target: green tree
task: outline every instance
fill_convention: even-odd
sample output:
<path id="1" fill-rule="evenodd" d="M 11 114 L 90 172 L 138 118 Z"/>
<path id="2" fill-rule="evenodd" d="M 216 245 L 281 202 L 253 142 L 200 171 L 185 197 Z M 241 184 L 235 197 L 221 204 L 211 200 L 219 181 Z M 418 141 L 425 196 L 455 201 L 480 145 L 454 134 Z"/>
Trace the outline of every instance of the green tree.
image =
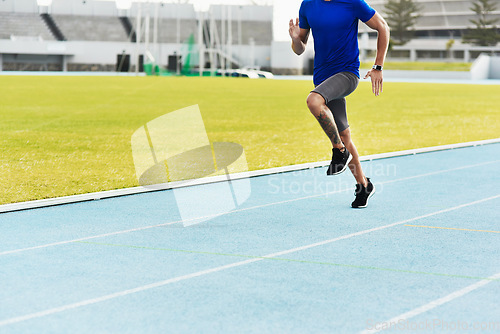
<path id="1" fill-rule="evenodd" d="M 487 46 L 496 45 L 500 40 L 500 35 L 495 24 L 499 22 L 499 19 L 491 18 L 487 18 L 491 13 L 497 10 L 496 1 L 498 0 L 477 0 L 470 9 L 477 14 L 478 19 L 469 21 L 475 25 L 475 28 L 469 28 L 463 37 L 463 42 L 480 46 Z"/>
<path id="2" fill-rule="evenodd" d="M 422 9 L 422 7 L 411 0 L 389 0 L 385 3 L 384 10 L 386 20 L 391 29 L 391 44 L 396 45 L 403 45 L 412 39 L 414 33 L 413 29 L 417 21 L 420 16 L 419 13 Z"/>

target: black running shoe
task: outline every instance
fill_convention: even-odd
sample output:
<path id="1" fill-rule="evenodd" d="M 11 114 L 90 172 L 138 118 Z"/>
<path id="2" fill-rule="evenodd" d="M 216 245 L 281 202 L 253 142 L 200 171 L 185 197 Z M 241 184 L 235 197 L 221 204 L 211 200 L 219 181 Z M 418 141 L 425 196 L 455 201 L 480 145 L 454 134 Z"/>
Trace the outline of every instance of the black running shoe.
<path id="1" fill-rule="evenodd" d="M 367 178 L 368 183 L 367 187 L 364 187 L 364 186 L 360 184 L 356 184 L 355 199 L 352 203 L 352 208 L 363 208 L 367 207 L 367 203 L 369 198 L 375 193 L 375 188 L 373 184 L 371 182 L 369 178 Z"/>
<path id="2" fill-rule="evenodd" d="M 341 173 L 344 172 L 352 158 L 352 156 L 347 149 L 347 148 L 344 147 L 344 152 L 341 152 L 341 150 L 336 148 L 333 148 L 333 152 L 332 159 L 331 163 L 327 171 L 327 175 L 336 175 Z"/>

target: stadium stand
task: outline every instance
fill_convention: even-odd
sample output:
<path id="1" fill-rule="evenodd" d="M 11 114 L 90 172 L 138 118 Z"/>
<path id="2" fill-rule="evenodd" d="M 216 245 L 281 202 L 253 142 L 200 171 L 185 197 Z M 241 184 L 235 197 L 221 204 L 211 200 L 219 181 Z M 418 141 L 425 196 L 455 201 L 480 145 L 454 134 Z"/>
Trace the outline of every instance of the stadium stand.
<path id="1" fill-rule="evenodd" d="M 53 36 L 48 28 L 41 19 L 39 13 L 22 13 L 0 12 L 0 39 L 14 39 L 18 38 L 25 39 L 31 39 L 54 40 Z"/>
<path id="2" fill-rule="evenodd" d="M 67 40 L 62 32 L 58 26 L 55 22 L 52 16 L 48 13 L 41 13 L 40 16 L 52 33 L 53 36 L 59 41 L 65 41 Z"/>
<path id="3" fill-rule="evenodd" d="M 135 43 L 137 39 L 136 36 L 136 34 L 133 27 L 132 22 L 131 22 L 129 17 L 125 16 L 120 16 L 119 18 L 122 25 L 125 30 L 126 34 L 131 42 Z"/>
<path id="4" fill-rule="evenodd" d="M 54 20 L 69 41 L 109 41 L 124 42 L 128 41 L 128 37 L 125 31 L 121 25 L 118 17 L 96 16 L 63 15 L 53 15 Z"/>
<path id="5" fill-rule="evenodd" d="M 272 21 L 263 22 L 261 21 L 245 21 L 241 23 L 242 41 L 243 44 L 248 44 L 250 40 L 254 41 L 256 45 L 270 45 L 273 39 L 272 30 Z M 237 42 L 238 34 L 238 22 L 233 20 L 232 25 L 232 30 L 233 42 Z M 216 21 L 217 29 L 220 33 L 221 29 L 221 20 Z"/>
<path id="6" fill-rule="evenodd" d="M 471 10 L 474 0 L 414 0 L 421 7 L 420 16 L 415 27 L 416 38 L 460 38 L 466 29 L 475 26 L 469 21 L 477 18 L 476 14 Z M 368 0 L 371 6 L 383 15 L 385 14 L 385 6 L 386 0 Z M 500 19 L 500 5 L 497 10 L 490 15 L 490 18 Z M 360 32 L 369 32 L 369 29 L 361 25 Z"/>
<path id="7" fill-rule="evenodd" d="M 247 22 L 242 23 L 242 32 L 243 30 L 242 39 L 244 43 L 245 43 L 251 39 L 253 39 L 256 45 L 270 45 L 273 39 L 272 32 L 272 22 Z"/>
<path id="8" fill-rule="evenodd" d="M 177 43 L 177 19 L 168 18 L 164 19 L 158 19 L 158 43 Z M 179 35 L 181 43 L 185 42 L 192 34 L 197 38 L 197 21 L 194 19 L 183 19 L 179 21 Z M 153 23 L 151 19 L 150 26 L 150 32 L 154 31 L 153 30 Z M 134 17 L 132 20 L 135 28 L 136 20 Z M 149 39 L 152 41 L 152 38 Z"/>
<path id="9" fill-rule="evenodd" d="M 36 68 L 59 68 L 63 70 L 114 70 L 118 55 L 129 55 L 131 60 L 131 71 L 138 62 L 138 53 L 145 53 L 144 44 L 140 46 L 135 44 L 136 25 L 139 9 L 135 2 L 130 10 L 118 10 L 113 1 L 80 0 L 53 0 L 51 7 L 38 7 L 36 0 L 0 0 L 0 70 L 8 68 L 33 68 L 27 65 L 32 61 Z M 273 42 L 273 8 L 268 6 L 231 6 L 211 5 L 207 12 L 196 12 L 194 5 L 183 3 L 163 3 L 158 5 L 151 3 L 142 5 L 141 42 L 145 40 L 145 14 L 150 16 L 149 42 L 153 43 L 154 17 L 158 17 L 157 44 L 154 48 L 157 61 L 166 67 L 172 55 L 182 53 L 191 35 L 195 39 L 189 43 L 195 50 L 203 45 L 200 41 L 199 19 L 203 18 L 205 36 L 212 29 L 216 30 L 222 44 L 230 38 L 227 29 L 231 29 L 232 46 L 219 53 L 218 57 L 225 57 L 239 66 L 259 66 L 265 68 L 273 67 L 272 58 L 280 59 L 278 66 L 283 66 L 283 73 L 301 73 L 300 67 L 309 68 L 309 58 L 301 65 L 290 51 L 289 42 Z M 407 60 L 434 59 L 445 59 L 457 61 L 472 61 L 482 53 L 500 54 L 500 47 L 478 47 L 460 43 L 461 36 L 467 28 L 474 25 L 469 21 L 476 18 L 471 8 L 474 0 L 413 0 L 423 7 L 415 28 L 415 38 L 404 46 L 395 46 L 388 57 Z M 370 57 L 375 48 L 375 33 L 363 24 L 359 24 L 361 57 Z M 384 15 L 386 0 L 367 0 L 375 9 Z M 500 8 L 490 16 L 500 19 Z M 199 58 L 192 57 L 192 65 L 197 67 Z M 452 39 L 453 50 L 446 47 Z M 288 57 L 294 57 L 287 63 L 284 59 Z M 212 48 L 205 43 L 206 50 Z"/>
<path id="10" fill-rule="evenodd" d="M 149 30 L 150 47 L 155 40 L 158 44 L 154 46 L 155 56 L 161 64 L 166 66 L 174 54 L 180 55 L 187 50 L 187 43 L 191 48 L 198 49 L 200 36 L 199 19 L 202 15 L 208 33 L 215 23 L 219 43 L 225 44 L 228 39 L 228 27 L 231 27 L 233 49 L 231 58 L 239 63 L 265 67 L 269 67 L 272 36 L 272 7 L 248 6 L 211 6 L 206 13 L 198 13 L 192 4 L 163 3 L 159 4 L 143 4 L 141 10 L 135 2 L 130 10 L 119 10 L 113 1 L 77 0 L 53 0 L 51 6 L 38 6 L 36 0 L 0 0 L 0 70 L 50 69 L 76 71 L 99 70 L 114 70 L 120 55 L 129 56 L 131 60 L 131 72 L 138 63 L 138 52 L 145 53 L 145 45 L 137 46 L 137 18 L 140 10 L 142 14 L 141 27 L 141 43 L 145 41 L 145 31 Z M 191 57 L 191 66 L 197 66 L 198 57 Z M 145 16 L 149 14 L 149 29 L 145 27 Z M 155 22 L 159 23 L 156 37 L 153 33 Z M 225 25 L 226 36 L 222 37 L 222 25 Z M 21 39 L 32 43 L 19 43 Z"/>

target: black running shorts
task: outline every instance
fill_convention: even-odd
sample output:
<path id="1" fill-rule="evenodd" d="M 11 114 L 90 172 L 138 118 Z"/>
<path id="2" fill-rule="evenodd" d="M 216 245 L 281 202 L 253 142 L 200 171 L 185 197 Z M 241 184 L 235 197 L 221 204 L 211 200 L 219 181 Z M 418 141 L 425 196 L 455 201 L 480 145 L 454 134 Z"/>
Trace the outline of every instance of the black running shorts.
<path id="1" fill-rule="evenodd" d="M 324 98 L 328 108 L 332 111 L 339 133 L 343 131 L 349 127 L 346 110 L 346 102 L 345 97 L 352 93 L 357 87 L 359 83 L 359 78 L 354 73 L 348 72 L 341 72 L 332 76 L 316 87 L 312 92 L 319 94 Z"/>

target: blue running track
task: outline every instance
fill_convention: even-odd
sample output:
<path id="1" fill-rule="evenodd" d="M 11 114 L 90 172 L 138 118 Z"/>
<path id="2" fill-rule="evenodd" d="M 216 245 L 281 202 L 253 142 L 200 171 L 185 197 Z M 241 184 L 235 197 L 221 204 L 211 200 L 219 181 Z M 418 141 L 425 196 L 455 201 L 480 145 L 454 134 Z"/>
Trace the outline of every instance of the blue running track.
<path id="1" fill-rule="evenodd" d="M 500 332 L 500 143 L 364 162 L 364 167 L 378 189 L 365 210 L 350 209 L 355 182 L 349 172 L 327 178 L 324 167 L 251 178 L 251 195 L 242 205 L 232 211 L 191 226 L 183 224 L 172 190 L 0 214 L 0 334 L 51 333 L 347 333 L 401 332 L 450 333 L 473 331 L 484 333 Z M 188 188 L 194 193 L 215 186 L 211 184 Z"/>

